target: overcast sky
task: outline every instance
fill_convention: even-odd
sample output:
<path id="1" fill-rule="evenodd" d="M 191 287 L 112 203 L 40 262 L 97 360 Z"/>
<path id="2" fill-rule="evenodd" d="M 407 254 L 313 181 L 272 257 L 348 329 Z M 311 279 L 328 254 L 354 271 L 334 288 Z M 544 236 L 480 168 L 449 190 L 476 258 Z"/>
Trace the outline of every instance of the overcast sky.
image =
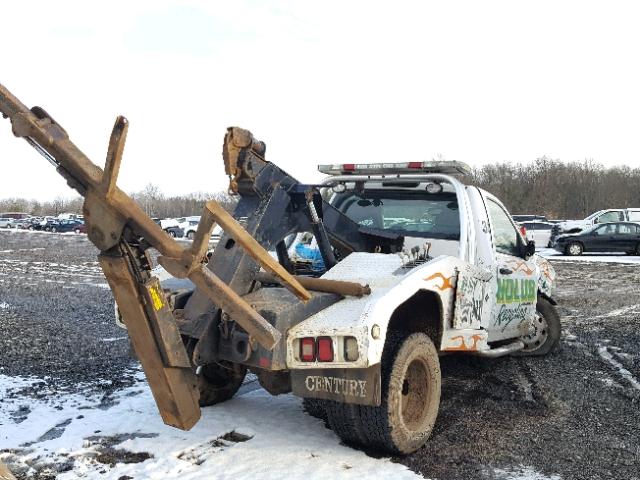
<path id="1" fill-rule="evenodd" d="M 633 1 L 513 1 L 429 2 L 157 1 L 117 2 L 12 1 L 3 3 L 0 33 L 0 81 L 29 106 L 40 105 L 65 127 L 74 142 L 97 164 L 103 165 L 109 135 L 116 115 L 125 114 L 131 123 L 119 183 L 125 191 L 141 190 L 150 181 L 169 194 L 226 189 L 220 145 L 227 125 L 246 127 L 267 144 L 267 157 L 304 182 L 318 180 L 317 163 L 426 160 L 439 155 L 477 165 L 493 162 L 526 162 L 545 155 L 565 161 L 591 158 L 606 165 L 624 164 L 640 168 L 640 27 L 640 3 Z M 0 198 L 15 196 L 44 199 L 74 194 L 48 163 L 24 142 L 11 137 L 9 121 L 0 121 Z"/>

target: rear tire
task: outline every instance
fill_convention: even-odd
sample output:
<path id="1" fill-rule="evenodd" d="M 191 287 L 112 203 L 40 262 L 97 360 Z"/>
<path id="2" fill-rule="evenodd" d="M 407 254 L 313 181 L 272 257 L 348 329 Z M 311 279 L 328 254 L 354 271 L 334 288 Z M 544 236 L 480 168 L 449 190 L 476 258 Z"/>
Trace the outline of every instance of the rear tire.
<path id="1" fill-rule="evenodd" d="M 188 239 L 192 240 L 194 238 L 195 232 L 191 231 L 189 231 L 186 236 L 187 236 Z"/>
<path id="2" fill-rule="evenodd" d="M 576 242 L 571 242 L 566 246 L 565 250 L 565 254 L 571 256 L 578 256 L 582 254 L 584 249 L 583 248 L 583 247 L 580 243 Z"/>
<path id="3" fill-rule="evenodd" d="M 393 454 L 409 454 L 422 447 L 429 437 L 433 429 L 439 409 L 441 386 L 441 374 L 437 350 L 429 337 L 425 333 L 404 334 L 389 332 L 382 359 L 382 393 L 381 405 L 377 407 L 328 402 L 327 413 L 330 426 L 343 441 L 384 451 Z"/>
<path id="4" fill-rule="evenodd" d="M 207 365 L 200 368 L 197 376 L 200 395 L 199 405 L 202 407 L 214 405 L 230 399 L 235 395 L 242 384 L 244 380 L 247 370 L 245 366 L 228 362 L 221 362 L 213 364 Z"/>
<path id="5" fill-rule="evenodd" d="M 525 344 L 525 349 L 515 353 L 518 356 L 541 356 L 552 352 L 558 347 L 561 333 L 561 321 L 556 309 L 546 298 L 539 296 L 536 305 L 536 314 L 537 314 L 531 334 L 520 338 Z"/>
<path id="6" fill-rule="evenodd" d="M 57 231 L 58 230 L 54 227 L 53 226 L 50 230 L 52 233 L 56 233 Z"/>
<path id="7" fill-rule="evenodd" d="M 303 398 L 302 404 L 304 412 L 315 418 L 322 420 L 328 427 L 328 421 L 327 412 L 326 408 L 328 401 L 320 399 L 307 398 Z"/>

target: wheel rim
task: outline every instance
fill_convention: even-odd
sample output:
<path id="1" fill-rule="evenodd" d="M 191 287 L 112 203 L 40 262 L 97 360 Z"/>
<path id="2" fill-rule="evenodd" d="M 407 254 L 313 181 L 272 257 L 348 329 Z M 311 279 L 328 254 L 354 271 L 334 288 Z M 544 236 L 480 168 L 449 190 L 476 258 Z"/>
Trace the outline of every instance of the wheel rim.
<path id="1" fill-rule="evenodd" d="M 547 322 L 543 315 L 536 311 L 536 316 L 529 330 L 529 334 L 525 336 L 521 337 L 521 339 L 525 345 L 523 351 L 530 352 L 534 351 L 540 348 L 545 344 L 549 334 L 549 330 Z"/>
<path id="2" fill-rule="evenodd" d="M 575 244 L 571 244 L 569 248 L 569 253 L 572 255 L 578 255 L 581 253 L 581 249 L 580 245 L 573 243 Z"/>
<path id="3" fill-rule="evenodd" d="M 427 365 L 423 359 L 417 358 L 410 363 L 405 373 L 403 380 L 401 394 L 401 417 L 406 428 L 413 431 L 419 431 L 426 419 L 428 411 L 427 407 L 427 403 L 429 388 L 429 370 Z"/>

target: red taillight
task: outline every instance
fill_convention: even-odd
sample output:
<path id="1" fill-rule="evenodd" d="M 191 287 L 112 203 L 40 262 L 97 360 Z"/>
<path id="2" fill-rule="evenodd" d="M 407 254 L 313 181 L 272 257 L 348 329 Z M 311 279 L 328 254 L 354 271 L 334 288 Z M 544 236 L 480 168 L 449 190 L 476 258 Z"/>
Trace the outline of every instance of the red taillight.
<path id="1" fill-rule="evenodd" d="M 342 169 L 346 172 L 350 172 L 355 171 L 355 164 L 343 164 Z"/>
<path id="2" fill-rule="evenodd" d="M 522 235 L 522 236 L 526 238 L 527 232 L 526 228 L 523 226 L 520 227 L 520 232 Z"/>
<path id="3" fill-rule="evenodd" d="M 307 362 L 311 362 L 315 360 L 315 338 L 310 337 L 300 339 L 300 357 L 302 361 Z"/>
<path id="4" fill-rule="evenodd" d="M 333 361 L 334 354 L 333 351 L 333 343 L 331 337 L 318 337 L 317 342 L 317 357 L 318 361 L 323 362 L 329 362 Z"/>
<path id="5" fill-rule="evenodd" d="M 408 164 L 408 168 L 410 168 L 417 169 L 422 168 L 422 162 L 409 162 Z"/>

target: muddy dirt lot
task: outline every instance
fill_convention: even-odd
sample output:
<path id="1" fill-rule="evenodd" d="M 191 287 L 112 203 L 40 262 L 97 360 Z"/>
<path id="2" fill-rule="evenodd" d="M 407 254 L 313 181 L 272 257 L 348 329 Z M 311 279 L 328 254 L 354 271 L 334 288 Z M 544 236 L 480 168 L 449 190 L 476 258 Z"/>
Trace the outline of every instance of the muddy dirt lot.
<path id="1" fill-rule="evenodd" d="M 443 391 L 440 414 L 432 438 L 424 449 L 409 457 L 392 459 L 425 477 L 450 480 L 474 478 L 605 479 L 640 479 L 640 264 L 600 263 L 552 259 L 558 274 L 559 288 L 556 296 L 563 321 L 561 350 L 545 358 L 506 358 L 487 360 L 458 356 L 442 357 Z M 6 418 L 0 418 L 0 427 L 14 425 L 29 415 L 29 400 L 45 396 L 54 400 L 69 395 L 97 395 L 106 409 L 116 393 L 140 381 L 136 363 L 130 357 L 126 334 L 114 325 L 112 297 L 96 261 L 97 250 L 82 236 L 0 232 L 0 376 L 40 379 L 26 387 L 5 391 L 25 404 Z M 56 478 L 55 472 L 40 476 L 35 468 L 19 474 L 24 478 Z"/>

